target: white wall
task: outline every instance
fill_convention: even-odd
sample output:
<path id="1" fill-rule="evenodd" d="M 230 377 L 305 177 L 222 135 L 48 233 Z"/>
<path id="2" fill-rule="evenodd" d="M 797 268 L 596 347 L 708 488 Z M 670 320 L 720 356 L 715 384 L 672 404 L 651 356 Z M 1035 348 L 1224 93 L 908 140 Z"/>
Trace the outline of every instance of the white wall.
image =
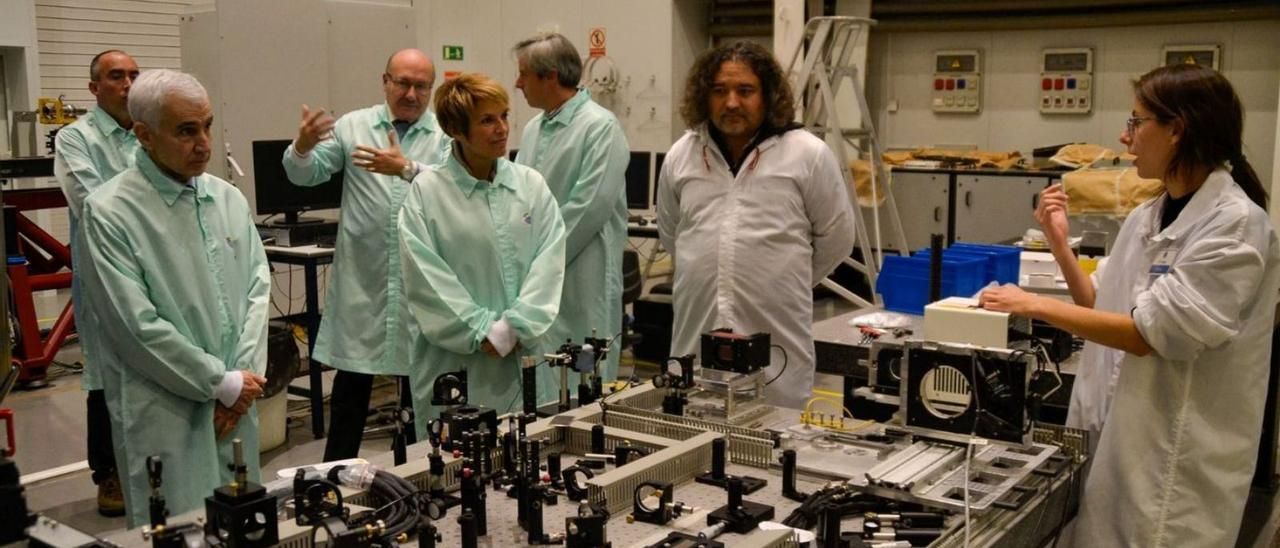
<path id="1" fill-rule="evenodd" d="M 4 134 L 0 138 L 0 155 L 9 155 L 8 137 L 12 111 L 35 111 L 37 99 L 40 95 L 39 83 L 40 73 L 37 51 L 35 4 L 32 0 L 0 0 L 0 13 L 5 14 L 0 19 L 0 55 L 3 59 L 5 94 L 9 112 L 0 112 L 0 130 Z M 42 146 L 43 137 L 38 135 L 37 146 Z"/>
<path id="2" fill-rule="evenodd" d="M 246 176 L 233 179 L 256 208 L 252 141 L 268 139 L 290 139 L 296 135 L 302 105 L 329 110 L 337 115 L 384 101 L 381 80 L 387 58 L 398 49 L 415 46 L 416 22 L 406 2 L 358 2 L 338 0 L 275 0 L 268 2 L 220 0 L 213 6 L 194 7 L 183 20 L 182 66 L 202 79 L 215 103 L 216 147 L 228 146 Z M 226 178 L 233 178 L 217 151 L 208 171 Z"/>
<path id="3" fill-rule="evenodd" d="M 900 33 L 873 33 L 871 44 L 869 96 L 882 140 L 890 146 L 907 147 L 944 143 L 971 144 L 984 149 L 1029 151 L 1033 148 L 1082 140 L 1121 149 L 1118 138 L 1132 105 L 1130 81 L 1158 65 L 1162 45 L 1215 42 L 1223 47 L 1222 70 L 1235 86 L 1246 109 L 1245 139 L 1246 155 L 1264 178 L 1273 173 L 1277 128 L 1277 99 L 1280 89 L 1280 20 L 1092 29 L 970 32 Z M 1084 116 L 1043 116 L 1037 110 L 1040 49 L 1051 47 L 1092 47 L 1094 51 L 1094 112 Z M 975 48 L 983 50 L 984 105 L 980 115 L 936 114 L 929 109 L 934 50 Z M 886 108 L 896 101 L 897 113 Z"/>
<path id="4" fill-rule="evenodd" d="M 861 127 L 861 110 L 857 104 L 852 89 L 843 86 L 836 100 L 840 120 L 850 127 Z M 852 55 L 852 61 L 859 67 L 858 76 L 858 85 L 863 87 L 864 96 L 866 94 L 868 50 L 870 32 L 863 32 Z M 835 15 L 869 18 L 871 9 L 871 0 L 838 0 Z"/>
<path id="5" fill-rule="evenodd" d="M 141 69 L 162 68 L 180 69 L 179 17 L 191 0 L 36 0 L 36 31 L 39 42 L 41 73 L 40 88 L 45 96 L 55 97 L 62 95 L 79 106 L 91 106 L 95 100 L 87 89 L 88 67 L 93 55 L 108 49 L 120 49 L 132 54 Z"/>
<path id="6" fill-rule="evenodd" d="M 606 54 L 618 74 L 619 88 L 613 98 L 597 96 L 597 100 L 614 111 L 625 128 L 633 150 L 665 151 L 684 128 L 676 112 L 685 74 L 695 55 L 705 47 L 705 2 L 672 0 L 509 0 L 476 2 L 469 0 L 433 0 L 416 3 L 419 45 L 434 57 L 441 76 L 450 71 L 485 73 L 502 83 L 512 95 L 512 149 L 519 146 L 520 130 L 535 114 L 515 87 L 516 64 L 510 50 L 517 42 L 538 32 L 555 31 L 565 35 L 585 58 L 588 54 L 588 34 L 593 27 L 606 29 Z M 446 61 L 441 58 L 443 45 L 463 46 L 463 61 Z M 608 61 L 598 61 L 596 75 L 607 73 Z"/>

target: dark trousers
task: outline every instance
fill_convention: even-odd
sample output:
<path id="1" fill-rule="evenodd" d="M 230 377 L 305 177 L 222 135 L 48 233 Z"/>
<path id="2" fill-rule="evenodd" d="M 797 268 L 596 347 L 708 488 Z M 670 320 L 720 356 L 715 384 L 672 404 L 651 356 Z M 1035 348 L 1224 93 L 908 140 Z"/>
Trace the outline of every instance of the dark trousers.
<path id="1" fill-rule="evenodd" d="M 372 385 L 374 376 L 360 373 L 338 370 L 335 376 L 330 401 L 330 421 L 324 456 L 326 462 L 357 457 L 362 440 L 368 414 Z M 413 402 L 407 377 L 395 376 L 399 385 L 401 406 L 412 408 Z M 409 444 L 416 443 L 416 433 L 410 424 L 407 434 Z"/>
<path id="2" fill-rule="evenodd" d="M 112 441 L 111 422 L 103 390 L 90 390 L 87 397 L 87 457 L 89 466 L 92 471 L 92 479 L 95 484 L 116 475 L 116 461 Z"/>

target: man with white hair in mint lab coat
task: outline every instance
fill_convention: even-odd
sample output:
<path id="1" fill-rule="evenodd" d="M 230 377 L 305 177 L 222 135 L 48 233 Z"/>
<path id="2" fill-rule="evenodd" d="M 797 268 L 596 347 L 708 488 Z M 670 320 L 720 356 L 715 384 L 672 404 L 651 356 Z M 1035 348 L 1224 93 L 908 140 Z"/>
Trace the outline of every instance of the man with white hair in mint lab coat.
<path id="1" fill-rule="evenodd" d="M 259 480 L 256 400 L 263 392 L 270 290 L 269 266 L 245 197 L 234 186 L 205 172 L 211 153 L 212 108 L 205 88 L 191 75 L 164 69 L 145 72 L 133 84 L 128 103 L 140 147 L 133 167 L 122 172 L 89 196 L 81 213 L 88 261 L 82 266 L 87 286 L 96 288 L 87 294 L 101 331 L 101 374 L 111 418 L 116 457 L 125 487 L 125 504 L 130 528 L 148 524 L 149 485 L 146 460 L 158 455 L 164 464 L 163 494 L 173 515 L 199 508 L 213 489 L 232 480 L 232 439 L 243 439 L 249 477 Z"/>

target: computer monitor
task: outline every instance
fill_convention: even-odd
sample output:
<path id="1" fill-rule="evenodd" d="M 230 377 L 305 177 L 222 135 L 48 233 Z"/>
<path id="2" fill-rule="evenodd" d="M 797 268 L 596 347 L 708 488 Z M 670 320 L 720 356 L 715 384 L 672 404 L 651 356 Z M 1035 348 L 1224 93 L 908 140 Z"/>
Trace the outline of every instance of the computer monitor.
<path id="1" fill-rule="evenodd" d="M 666 153 L 664 152 L 659 152 L 654 155 L 655 164 L 653 170 L 654 176 L 653 178 L 654 182 L 652 192 L 652 203 L 655 209 L 658 203 L 658 190 L 660 177 L 662 172 L 662 168 Z"/>
<path id="2" fill-rule="evenodd" d="M 651 177 L 649 152 L 631 152 L 625 176 L 626 186 L 627 206 L 629 210 L 648 210 L 650 203 L 650 185 Z"/>
<path id="3" fill-rule="evenodd" d="M 333 174 L 327 182 L 311 187 L 298 186 L 290 182 L 282 164 L 283 155 L 292 141 L 287 140 L 260 140 L 252 142 L 256 205 L 258 215 L 284 214 L 284 220 L 272 224 L 295 224 L 322 221 L 318 219 L 299 218 L 299 214 L 305 211 L 338 208 L 341 204 L 344 171 L 340 170 Z"/>

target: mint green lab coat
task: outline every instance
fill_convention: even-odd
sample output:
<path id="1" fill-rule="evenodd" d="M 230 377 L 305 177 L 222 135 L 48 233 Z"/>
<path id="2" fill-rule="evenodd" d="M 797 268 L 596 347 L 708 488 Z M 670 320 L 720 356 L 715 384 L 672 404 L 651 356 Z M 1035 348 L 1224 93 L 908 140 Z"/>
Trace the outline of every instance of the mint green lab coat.
<path id="1" fill-rule="evenodd" d="M 68 203 L 73 271 L 72 295 L 77 331 L 85 358 L 81 388 L 87 391 L 103 389 L 99 368 L 93 365 L 97 340 L 95 328 L 97 324 L 88 309 L 89 304 L 82 294 L 82 277 L 79 268 L 86 259 L 79 230 L 79 222 L 85 198 L 113 177 L 133 165 L 138 146 L 136 138 L 132 132 L 123 128 L 104 110 L 95 105 L 88 113 L 58 132 L 56 138 L 54 171 Z"/>
<path id="2" fill-rule="evenodd" d="M 130 528 L 147 523 L 149 491 L 145 458 L 157 454 L 164 460 L 163 493 L 173 516 L 199 507 L 214 488 L 230 480 L 231 439 L 242 438 L 251 476 L 256 480 L 259 470 L 256 408 L 241 418 L 236 431 L 220 442 L 214 438 L 215 389 L 229 371 L 246 370 L 265 374 L 270 282 L 269 267 L 246 201 L 238 189 L 212 175 L 202 174 L 185 185 L 162 174 L 144 150 L 138 150 L 136 167 L 126 170 L 88 197 L 83 212 L 86 260 L 85 281 L 103 289 L 87 293 L 100 322 L 104 359 L 100 360 L 118 467 L 121 473 Z"/>
<path id="3" fill-rule="evenodd" d="M 622 256 L 626 240 L 626 217 L 625 174 L 630 157 L 625 133 L 613 114 L 591 100 L 589 91 L 581 90 L 548 119 L 546 112 L 536 116 L 525 126 L 516 162 L 532 167 L 541 173 L 557 202 L 566 227 L 565 280 L 559 317 L 547 335 L 550 340 L 561 344 L 568 338 L 578 345 L 595 330 L 598 337 L 610 339 L 622 331 Z M 620 337 L 600 371 L 606 383 L 616 378 L 620 350 Z M 541 382 L 540 400 L 544 402 L 558 397 L 559 373 L 539 377 L 553 382 Z M 578 375 L 570 374 L 570 393 L 576 393 Z"/>
<path id="4" fill-rule="evenodd" d="M 401 213 L 400 227 L 407 309 L 414 322 L 410 355 L 412 366 L 410 374 L 419 439 L 426 439 L 426 420 L 439 414 L 429 405 L 432 383 L 442 372 L 467 370 L 469 403 L 494 408 L 501 414 L 520 407 L 520 355 L 540 356 L 551 347 L 544 336 L 557 316 L 564 276 L 564 224 L 551 194 L 537 171 L 499 159 L 494 183 L 474 179 L 452 154 L 444 164 L 431 167 L 415 179 Z M 495 321 L 506 319 L 523 347 L 502 358 L 491 358 L 479 350 Z M 542 376 L 551 372 L 545 365 L 538 370 Z"/>
<path id="5" fill-rule="evenodd" d="M 291 145 L 284 154 L 283 164 L 290 181 L 300 186 L 313 186 L 325 183 L 337 170 L 344 169 L 343 194 L 335 253 L 320 329 L 314 351 L 315 359 L 339 369 L 364 374 L 407 374 L 407 332 L 403 316 L 397 214 L 410 183 L 399 177 L 373 173 L 353 165 L 351 156 L 358 144 L 383 149 L 390 146 L 387 132 L 394 130 L 387 106 L 383 104 L 347 113 L 338 120 L 331 139 L 319 143 L 305 159 L 299 158 Z M 401 150 L 406 158 L 424 165 L 439 163 L 448 155 L 450 140 L 438 126 L 434 114 L 425 112 L 400 140 Z"/>

